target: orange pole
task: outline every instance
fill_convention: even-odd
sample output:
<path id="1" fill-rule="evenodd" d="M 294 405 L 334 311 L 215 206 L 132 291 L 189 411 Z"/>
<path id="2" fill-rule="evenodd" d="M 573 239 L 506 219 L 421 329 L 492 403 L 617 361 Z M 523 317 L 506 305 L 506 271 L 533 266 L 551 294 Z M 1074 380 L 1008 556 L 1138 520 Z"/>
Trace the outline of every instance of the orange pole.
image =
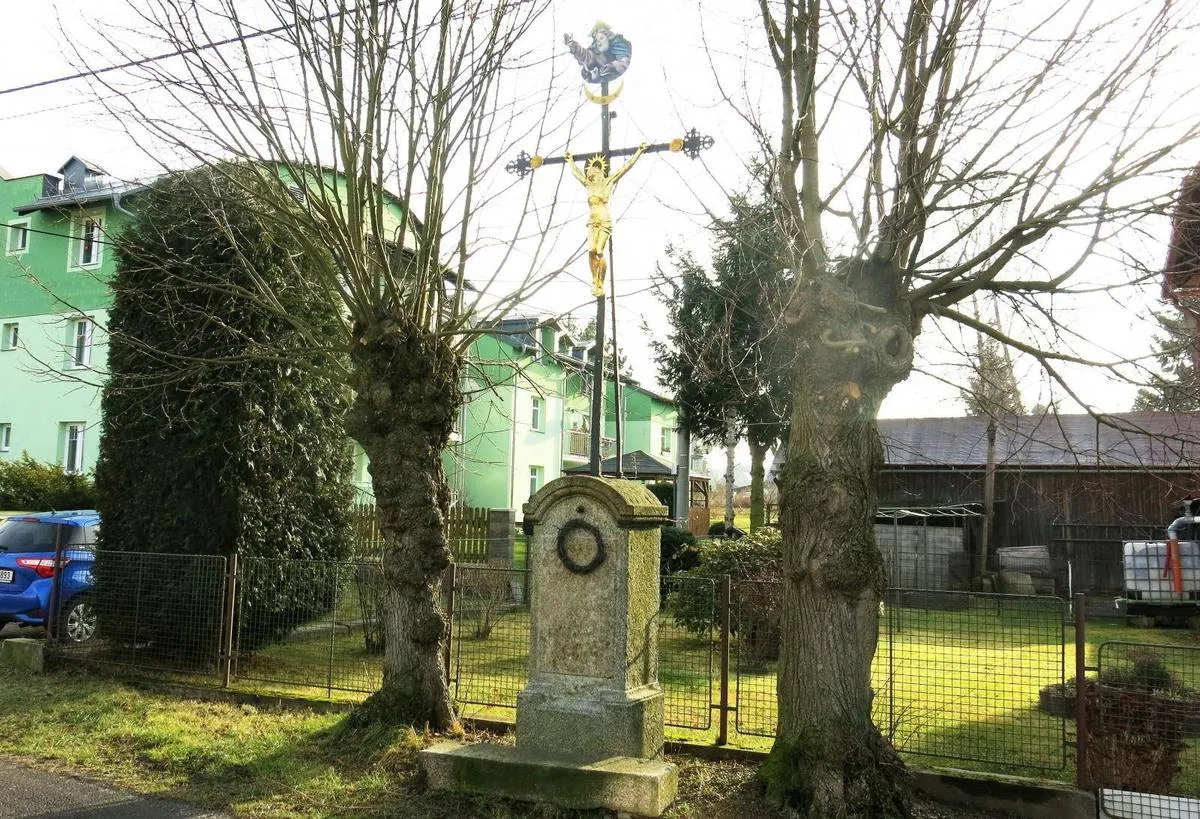
<path id="1" fill-rule="evenodd" d="M 1172 578 L 1173 592 L 1182 595 L 1184 591 L 1183 576 L 1181 557 L 1178 539 L 1173 538 L 1168 541 L 1169 557 L 1172 573 Z"/>

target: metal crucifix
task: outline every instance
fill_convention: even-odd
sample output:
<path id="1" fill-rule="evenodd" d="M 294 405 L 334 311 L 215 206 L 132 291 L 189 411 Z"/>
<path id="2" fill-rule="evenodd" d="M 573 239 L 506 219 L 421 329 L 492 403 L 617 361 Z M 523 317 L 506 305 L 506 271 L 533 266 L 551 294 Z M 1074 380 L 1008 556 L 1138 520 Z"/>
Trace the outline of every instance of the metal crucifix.
<path id="1" fill-rule="evenodd" d="M 591 47 L 583 47 L 568 35 L 563 40 L 581 67 L 580 73 L 585 82 L 600 84 L 600 94 L 596 95 L 585 87 L 584 92 L 589 100 L 601 106 L 601 148 L 587 155 L 582 172 L 576 164 L 571 151 L 554 157 L 531 156 L 523 151 L 504 168 L 522 178 L 539 167 L 565 163 L 587 191 L 589 207 L 588 252 L 596 306 L 596 330 L 590 434 L 590 474 L 601 475 L 601 433 L 603 425 L 605 319 L 604 275 L 612 268 L 612 220 L 608 205 L 617 184 L 643 154 L 667 151 L 680 152 L 693 159 L 715 143 L 713 138 L 691 129 L 684 136 L 667 142 L 641 145 L 635 148 L 610 148 L 610 122 L 617 115 L 610 111 L 610 105 L 623 91 L 623 80 L 610 95 L 609 82 L 622 76 L 629 65 L 632 50 L 629 41 L 599 21 L 591 28 Z M 613 287 L 613 325 L 616 455 L 617 475 L 622 475 L 622 421 L 620 411 L 620 388 L 619 357 L 616 338 L 615 291 Z M 625 156 L 632 157 L 614 173 L 608 173 L 611 159 Z"/>

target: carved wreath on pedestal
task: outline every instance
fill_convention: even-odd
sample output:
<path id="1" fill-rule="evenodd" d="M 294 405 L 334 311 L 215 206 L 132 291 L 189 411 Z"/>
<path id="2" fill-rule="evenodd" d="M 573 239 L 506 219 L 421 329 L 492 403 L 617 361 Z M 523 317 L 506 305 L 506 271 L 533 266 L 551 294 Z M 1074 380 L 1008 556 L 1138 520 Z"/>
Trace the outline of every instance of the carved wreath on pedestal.
<path id="1" fill-rule="evenodd" d="M 603 537 L 599 529 L 591 523 L 578 519 L 567 522 L 559 532 L 557 540 L 557 552 L 560 560 L 568 571 L 577 574 L 588 574 L 600 566 L 606 559 L 606 552 Z M 581 551 L 590 554 L 590 559 L 582 563 L 576 556 Z M 581 541 L 591 541 L 584 549 L 580 549 Z M 571 535 L 578 533 L 572 543 Z"/>

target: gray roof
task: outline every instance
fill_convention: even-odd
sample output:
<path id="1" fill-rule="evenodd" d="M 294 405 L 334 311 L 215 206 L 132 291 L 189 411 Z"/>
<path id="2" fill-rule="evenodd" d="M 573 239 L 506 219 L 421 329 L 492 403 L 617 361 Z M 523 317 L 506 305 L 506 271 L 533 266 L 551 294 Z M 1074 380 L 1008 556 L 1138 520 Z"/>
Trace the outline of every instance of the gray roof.
<path id="1" fill-rule="evenodd" d="M 115 196 L 125 196 L 145 189 L 149 183 L 143 182 L 128 182 L 116 180 L 104 184 L 39 198 L 30 203 L 13 208 L 19 214 L 62 207 L 78 207 L 98 202 L 111 200 Z"/>
<path id="2" fill-rule="evenodd" d="M 635 479 L 658 478 L 669 478 L 674 476 L 675 468 L 668 461 L 640 450 L 624 453 L 621 460 L 623 473 L 626 477 Z M 607 476 L 615 476 L 617 463 L 615 456 L 602 459 L 600 464 L 601 474 Z M 589 473 L 589 465 L 585 464 L 564 469 L 564 474 Z"/>
<path id="3" fill-rule="evenodd" d="M 62 174 L 72 163 L 78 163 L 83 166 L 86 170 L 93 174 L 105 175 L 107 172 L 97 164 L 76 155 L 72 155 L 58 170 L 58 174 Z"/>
<path id="4" fill-rule="evenodd" d="M 676 474 L 676 466 L 664 459 L 641 450 L 623 453 L 622 460 L 622 470 L 624 477 L 632 479 L 665 479 L 674 478 Z M 616 457 L 612 456 L 602 460 L 600 466 L 602 476 L 616 477 Z M 590 469 L 589 463 L 563 469 L 564 474 L 587 474 Z M 693 471 L 689 473 L 690 478 L 707 480 L 708 476 Z"/>
<path id="5" fill-rule="evenodd" d="M 1039 468 L 1073 468 L 1082 467 L 1185 469 L 1200 469 L 1200 413 L 1141 412 L 1104 415 L 1031 415 L 1002 417 L 997 421 L 996 462 L 1001 467 Z M 886 453 L 885 460 L 888 467 L 980 467 L 987 463 L 987 419 L 983 417 L 882 419 L 878 422 Z"/>

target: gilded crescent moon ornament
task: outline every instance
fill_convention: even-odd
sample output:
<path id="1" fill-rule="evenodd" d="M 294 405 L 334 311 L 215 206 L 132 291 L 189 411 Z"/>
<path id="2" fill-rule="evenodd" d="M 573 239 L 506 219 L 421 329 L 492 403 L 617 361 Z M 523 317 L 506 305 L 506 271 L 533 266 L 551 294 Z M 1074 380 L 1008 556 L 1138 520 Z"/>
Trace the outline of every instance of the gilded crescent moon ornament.
<path id="1" fill-rule="evenodd" d="M 615 90 L 608 94 L 604 95 L 599 95 L 592 92 L 585 85 L 583 89 L 585 96 L 594 103 L 602 105 L 607 105 L 614 101 L 622 92 L 624 83 L 623 79 L 617 86 Z"/>

